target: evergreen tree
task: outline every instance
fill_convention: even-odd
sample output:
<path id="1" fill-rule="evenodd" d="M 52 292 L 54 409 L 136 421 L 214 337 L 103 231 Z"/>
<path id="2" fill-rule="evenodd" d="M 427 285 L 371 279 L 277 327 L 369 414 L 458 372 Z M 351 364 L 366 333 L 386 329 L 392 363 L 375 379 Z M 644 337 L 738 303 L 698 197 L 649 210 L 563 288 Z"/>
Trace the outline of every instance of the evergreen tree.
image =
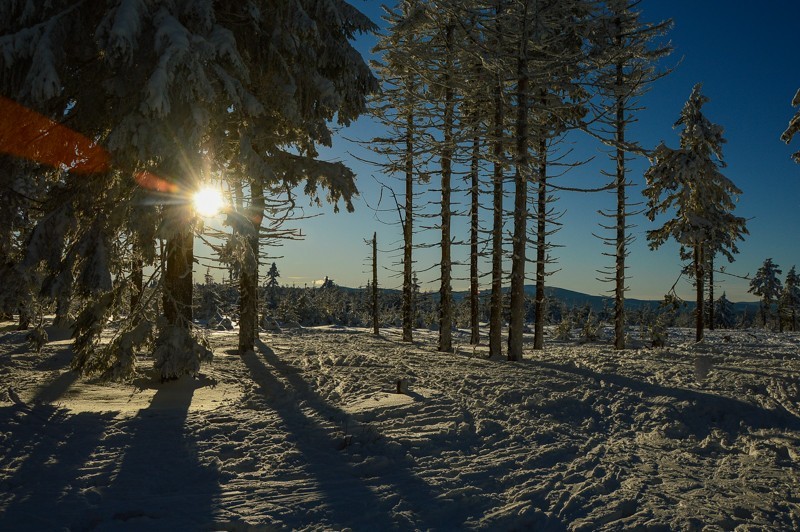
<path id="1" fill-rule="evenodd" d="M 800 278 L 796 272 L 794 265 L 786 275 L 784 286 L 778 303 L 779 309 L 779 319 L 784 322 L 788 323 L 792 332 L 797 331 L 797 316 L 800 309 Z"/>
<path id="2" fill-rule="evenodd" d="M 684 127 L 680 135 L 680 149 L 674 150 L 661 143 L 652 154 L 652 164 L 645 174 L 647 185 L 643 192 L 647 200 L 647 216 L 652 221 L 659 215 L 674 209 L 674 217 L 659 228 L 646 232 L 651 249 L 656 249 L 672 237 L 680 244 L 682 255 L 691 253 L 696 291 L 696 341 L 703 340 L 704 288 L 706 253 L 721 253 L 731 262 L 736 250 L 735 242 L 747 234 L 744 218 L 734 216 L 735 199 L 741 192 L 719 169 L 724 166 L 722 155 L 723 128 L 710 122 L 700 110 L 709 99 L 701 94 L 701 84 L 696 84 L 675 125 Z"/>
<path id="3" fill-rule="evenodd" d="M 773 303 L 777 303 L 783 289 L 779 276 L 782 272 L 778 265 L 773 263 L 772 258 L 767 258 L 751 280 L 748 292 L 753 293 L 761 298 L 761 307 L 762 325 L 766 328 L 768 320 L 772 317 L 771 307 Z"/>
<path id="4" fill-rule="evenodd" d="M 270 267 L 266 275 L 266 282 L 265 286 L 268 288 L 273 289 L 277 288 L 279 285 L 278 278 L 281 276 L 275 262 L 273 262 Z"/>
<path id="5" fill-rule="evenodd" d="M 316 162 L 316 144 L 331 144 L 330 122 L 335 119 L 345 126 L 365 109 L 365 95 L 376 88 L 374 77 L 350 43 L 356 32 L 372 31 L 376 26 L 345 1 L 296 0 L 291 6 L 280 3 L 204 2 L 138 2 L 111 0 L 102 10 L 92 3 L 57 0 L 29 9 L 31 3 L 3 2 L 0 12 L 0 92 L 58 122 L 65 122 L 111 153 L 88 170 L 85 163 L 53 167 L 51 179 L 61 184 L 43 199 L 56 200 L 50 214 L 62 212 L 64 227 L 76 226 L 69 239 L 48 243 L 61 258 L 54 273 L 77 269 L 77 292 L 87 302 L 77 322 L 74 368 L 120 376 L 133 369 L 132 348 L 146 341 L 155 317 L 121 329 L 117 339 L 100 349 L 98 339 L 106 319 L 124 304 L 131 280 L 131 257 L 125 257 L 114 244 L 124 234 L 136 234 L 135 251 L 147 266 L 163 263 L 162 295 L 164 320 L 154 353 L 157 368 L 165 379 L 195 373 L 211 352 L 191 334 L 193 241 L 197 221 L 189 200 L 202 181 L 212 178 L 242 181 L 250 191 L 250 200 L 241 212 L 231 214 L 246 242 L 242 261 L 240 350 L 252 349 L 254 340 L 259 236 L 264 212 L 264 190 L 291 189 L 304 181 L 306 192 L 317 200 L 319 188 L 326 188 L 333 204 L 342 199 L 349 211 L 356 190 L 353 173 L 339 163 Z M 133 215 L 135 205 L 164 203 L 144 216 Z M 163 254 L 156 255 L 154 241 L 163 238 Z M 26 251 L 33 261 L 40 262 L 34 245 Z M 72 179 L 80 170 L 86 178 Z"/>
<path id="6" fill-rule="evenodd" d="M 735 328 L 736 324 L 736 314 L 732 303 L 727 298 L 725 292 L 714 302 L 715 309 L 714 318 L 718 327 L 725 329 Z"/>

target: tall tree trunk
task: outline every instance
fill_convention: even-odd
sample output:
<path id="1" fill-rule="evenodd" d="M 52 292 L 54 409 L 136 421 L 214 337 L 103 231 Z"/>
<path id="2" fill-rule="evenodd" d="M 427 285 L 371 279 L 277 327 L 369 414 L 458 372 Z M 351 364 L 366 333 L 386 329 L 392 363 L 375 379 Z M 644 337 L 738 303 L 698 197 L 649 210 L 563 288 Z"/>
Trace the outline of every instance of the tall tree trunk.
<path id="1" fill-rule="evenodd" d="M 714 298 L 714 258 L 712 255 L 709 259 L 708 286 L 709 297 L 708 302 L 708 329 L 712 331 L 715 330 Z"/>
<path id="2" fill-rule="evenodd" d="M 617 350 L 625 349 L 625 315 L 624 311 L 625 297 L 625 270 L 626 248 L 626 181 L 625 152 L 621 147 L 625 140 L 625 114 L 624 97 L 618 96 L 616 104 L 616 183 L 617 201 L 616 226 L 615 290 L 614 325 L 615 329 L 614 346 Z M 616 64 L 616 82 L 619 87 L 623 87 L 623 64 Z M 619 18 L 616 18 L 618 33 L 621 32 Z M 618 45 L 621 44 L 621 37 L 617 37 Z"/>
<path id="3" fill-rule="evenodd" d="M 536 271 L 535 315 L 534 336 L 534 350 L 543 350 L 543 342 L 545 311 L 545 278 L 546 252 L 547 180 L 547 142 L 546 137 L 542 135 L 539 142 L 539 157 L 537 203 L 537 248 Z"/>
<path id="4" fill-rule="evenodd" d="M 62 328 L 68 328 L 72 326 L 72 320 L 70 317 L 70 312 L 72 301 L 72 291 L 70 287 L 62 290 L 56 295 L 56 304 L 55 315 L 53 325 Z"/>
<path id="5" fill-rule="evenodd" d="M 164 313 L 167 324 L 181 328 L 190 329 L 192 322 L 192 301 L 193 279 L 192 280 L 194 235 L 191 226 L 191 220 L 193 216 L 190 205 L 186 204 L 168 205 L 165 210 L 170 223 L 175 231 L 166 239 L 166 268 L 164 282 Z"/>
<path id="6" fill-rule="evenodd" d="M 502 356 L 502 331 L 503 319 L 502 312 L 503 308 L 502 281 L 502 266 L 503 190 L 503 158 L 504 152 L 503 143 L 504 119 L 501 81 L 498 77 L 495 88 L 494 99 L 493 134 L 493 217 L 492 240 L 492 265 L 489 334 L 489 346 L 490 356 Z"/>
<path id="7" fill-rule="evenodd" d="M 238 345 L 241 354 L 254 350 L 258 329 L 258 277 L 260 242 L 260 231 L 263 218 L 265 203 L 263 192 L 263 184 L 254 178 L 250 184 L 251 200 L 247 212 L 251 226 L 247 228 L 248 232 L 245 236 L 248 245 L 247 256 L 243 262 L 239 281 L 240 313 Z"/>
<path id="8" fill-rule="evenodd" d="M 471 331 L 470 344 L 475 345 L 480 344 L 479 313 L 480 296 L 479 291 L 479 274 L 478 267 L 479 253 L 478 249 L 479 239 L 479 193 L 480 138 L 476 132 L 473 141 L 470 173 L 471 177 L 470 192 L 471 201 L 470 212 L 470 327 Z"/>
<path id="9" fill-rule="evenodd" d="M 403 279 L 402 316 L 402 340 L 410 343 L 413 339 L 413 328 L 414 324 L 413 301 L 414 294 L 413 281 L 413 263 L 412 259 L 413 245 L 413 211 L 414 177 L 413 172 L 414 168 L 413 139 L 414 117 L 413 112 L 409 111 L 406 121 L 405 183 L 405 216 L 403 228 L 404 241 L 403 258 Z M 409 99 L 412 97 L 409 90 Z"/>
<path id="10" fill-rule="evenodd" d="M 696 243 L 693 250 L 694 256 L 694 269 L 696 285 L 696 341 L 699 342 L 703 339 L 704 327 L 704 289 L 703 285 L 704 277 L 704 268 L 703 245 L 699 243 Z"/>
<path id="11" fill-rule="evenodd" d="M 524 322 L 524 293 L 527 235 L 527 223 L 528 213 L 527 208 L 528 122 L 528 99 L 527 54 L 526 39 L 522 38 L 522 46 L 517 61 L 517 113 L 515 129 L 516 145 L 514 220 L 514 227 L 512 239 L 512 257 L 510 286 L 510 314 L 508 348 L 508 361 L 522 361 L 523 330 Z M 523 22 L 523 36 L 527 34 L 525 23 L 527 19 L 527 4 L 525 4 L 521 18 Z"/>
<path id="12" fill-rule="evenodd" d="M 131 266 L 132 270 L 131 272 L 132 288 L 130 300 L 130 306 L 132 319 L 137 323 L 140 321 L 140 314 L 136 313 L 136 310 L 140 303 L 143 296 L 143 282 L 144 278 L 143 269 L 143 262 L 141 258 L 133 258 Z M 139 253 L 138 245 L 134 245 L 134 254 Z"/>
<path id="13" fill-rule="evenodd" d="M 374 232 L 372 242 L 372 271 L 373 275 L 372 284 L 372 309 L 373 333 L 375 336 L 379 336 L 379 315 L 378 292 L 378 279 L 377 256 L 377 241 L 376 232 Z"/>
<path id="14" fill-rule="evenodd" d="M 454 27 L 451 23 L 445 30 L 445 44 L 447 57 L 443 82 L 445 89 L 444 99 L 443 134 L 443 146 L 441 156 L 441 253 L 439 337 L 438 350 L 444 352 L 452 352 L 452 329 L 453 317 L 451 277 L 452 262 L 451 255 L 451 184 L 453 145 L 453 124 L 455 107 L 454 92 L 452 85 L 452 69 L 451 58 Z"/>

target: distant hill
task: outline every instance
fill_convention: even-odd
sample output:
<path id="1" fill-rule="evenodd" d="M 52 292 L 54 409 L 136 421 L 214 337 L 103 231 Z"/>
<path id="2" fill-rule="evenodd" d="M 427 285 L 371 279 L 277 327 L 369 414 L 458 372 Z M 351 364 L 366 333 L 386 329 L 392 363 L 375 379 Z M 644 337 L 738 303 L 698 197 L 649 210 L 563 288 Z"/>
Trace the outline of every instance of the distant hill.
<path id="1" fill-rule="evenodd" d="M 569 308 L 589 304 L 595 313 L 601 311 L 604 307 L 613 305 L 613 297 L 607 296 L 591 295 L 553 286 L 544 288 L 548 298 L 563 302 Z M 634 310 L 649 306 L 656 309 L 662 300 L 645 300 L 630 298 L 625 298 L 626 309 Z M 759 302 L 736 302 L 733 309 L 738 313 L 745 311 L 752 314 L 758 311 Z M 455 291 L 452 296 L 457 303 L 468 296 L 468 291 Z M 525 292 L 530 298 L 535 296 L 535 285 L 525 285 Z M 385 293 L 399 294 L 401 290 L 380 288 Z M 686 301 L 687 308 L 693 309 L 695 305 L 694 301 Z M 357 288 L 339 287 L 348 291 L 358 291 L 365 289 Z M 481 292 L 481 297 L 488 297 L 490 293 L 487 289 Z M 438 298 L 438 292 L 428 292 L 434 299 Z M 508 286 L 503 290 L 508 293 Z"/>

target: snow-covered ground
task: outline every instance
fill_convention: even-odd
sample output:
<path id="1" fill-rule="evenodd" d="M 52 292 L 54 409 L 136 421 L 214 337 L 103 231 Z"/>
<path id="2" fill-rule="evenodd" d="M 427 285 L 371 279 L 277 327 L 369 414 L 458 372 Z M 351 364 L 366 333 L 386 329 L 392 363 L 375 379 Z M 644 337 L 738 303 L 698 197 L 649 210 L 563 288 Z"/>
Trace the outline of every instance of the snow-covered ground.
<path id="1" fill-rule="evenodd" d="M 428 529 L 557 530 L 641 529 L 646 530 L 798 530 L 800 520 L 800 334 L 772 334 L 759 331 L 717 331 L 695 346 L 688 330 L 671 330 L 667 348 L 614 351 L 607 345 L 548 341 L 544 352 L 527 351 L 524 363 L 486 359 L 486 349 L 469 347 L 466 334 L 457 333 L 458 354 L 435 353 L 435 333 L 421 332 L 415 345 L 401 344 L 396 330 L 387 330 L 377 339 L 364 330 L 333 328 L 295 329 L 261 336 L 258 352 L 241 356 L 235 353 L 236 332 L 212 333 L 215 358 L 199 379 L 164 383 L 143 377 L 129 384 L 101 384 L 68 371 L 69 341 L 53 340 L 38 355 L 27 347 L 25 335 L 0 322 L 0 530 L 258 530 L 283 529 L 424 530 Z"/>

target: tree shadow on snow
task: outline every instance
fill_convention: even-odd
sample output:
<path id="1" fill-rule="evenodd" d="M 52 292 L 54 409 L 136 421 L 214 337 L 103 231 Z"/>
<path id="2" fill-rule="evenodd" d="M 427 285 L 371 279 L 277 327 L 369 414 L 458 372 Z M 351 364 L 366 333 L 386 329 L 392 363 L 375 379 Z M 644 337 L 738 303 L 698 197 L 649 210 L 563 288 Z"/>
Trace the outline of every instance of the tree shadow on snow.
<path id="1" fill-rule="evenodd" d="M 347 459 L 346 442 L 338 441 L 332 436 L 332 431 L 304 413 L 297 402 L 302 401 L 322 418 L 345 422 L 350 416 L 342 410 L 328 403 L 313 391 L 295 369 L 280 360 L 268 346 L 258 341 L 259 354 L 247 353 L 242 358 L 267 403 L 279 416 L 292 436 L 292 440 L 303 455 L 309 476 L 308 481 L 316 484 L 324 500 L 329 524 L 337 528 L 348 526 L 385 530 L 417 526 L 458 526 L 458 522 L 448 519 L 438 523 L 444 513 L 441 508 L 436 508 L 435 523 L 426 522 L 426 516 L 415 515 L 403 524 L 392 519 L 398 496 L 406 502 L 406 507 L 415 509 L 431 507 L 438 496 L 427 483 L 412 472 L 400 461 L 387 462 L 375 472 L 367 472 L 364 476 L 377 477 L 374 481 L 359 477 L 359 469 Z M 380 496 L 369 485 L 380 486 L 381 491 L 388 490 L 392 496 L 387 498 L 387 492 Z M 374 443 L 376 449 L 380 449 L 379 444 Z"/>
<path id="2" fill-rule="evenodd" d="M 53 403 L 58 401 L 78 378 L 78 373 L 74 371 L 66 371 L 54 379 L 37 390 L 33 399 L 33 403 Z"/>
<path id="3" fill-rule="evenodd" d="M 0 432 L 10 432 L 12 445 L 0 450 L 0 507 L 0 530 L 91 530 L 98 527 L 106 529 L 210 529 L 213 523 L 212 508 L 219 495 L 218 475 L 214 468 L 200 464 L 193 449 L 195 443 L 183 434 L 195 384 L 189 381 L 168 383 L 160 387 L 149 406 L 130 419 L 115 419 L 116 412 L 72 414 L 49 405 L 21 406 L 0 409 Z M 2 472 L 14 470 L 8 477 Z"/>
<path id="4" fill-rule="evenodd" d="M 87 509 L 79 481 L 90 464 L 92 455 L 111 421 L 113 414 L 86 413 L 71 415 L 62 409 L 40 404 L 33 407 L 19 406 L 0 408 L 0 433 L 5 432 L 10 436 L 0 452 L 0 493 L 0 530 L 52 530 L 71 527 Z"/>
<path id="5" fill-rule="evenodd" d="M 208 529 L 213 521 L 213 505 L 220 495 L 219 476 L 216 467 L 200 463 L 195 449 L 196 441 L 186 434 L 186 425 L 194 390 L 202 386 L 203 382 L 187 377 L 161 384 L 148 407 L 139 411 L 135 417 L 127 422 L 127 430 L 115 441 L 116 451 L 122 455 L 115 473 L 103 495 L 103 512 L 96 518 L 102 522 L 111 522 L 113 526 L 156 527 L 160 529 Z"/>
<path id="6" fill-rule="evenodd" d="M 538 360 L 534 363 L 540 367 L 563 373 L 573 374 L 582 378 L 600 380 L 652 397 L 670 397 L 678 401 L 687 401 L 691 403 L 690 407 L 682 409 L 680 420 L 692 429 L 698 438 L 706 437 L 714 426 L 737 432 L 742 422 L 754 428 L 800 431 L 800 419 L 786 410 L 776 411 L 766 409 L 748 402 L 708 392 L 683 388 L 675 388 L 647 382 L 613 373 L 602 373 L 586 368 Z M 705 420 L 710 420 L 714 425 L 705 424 Z"/>

